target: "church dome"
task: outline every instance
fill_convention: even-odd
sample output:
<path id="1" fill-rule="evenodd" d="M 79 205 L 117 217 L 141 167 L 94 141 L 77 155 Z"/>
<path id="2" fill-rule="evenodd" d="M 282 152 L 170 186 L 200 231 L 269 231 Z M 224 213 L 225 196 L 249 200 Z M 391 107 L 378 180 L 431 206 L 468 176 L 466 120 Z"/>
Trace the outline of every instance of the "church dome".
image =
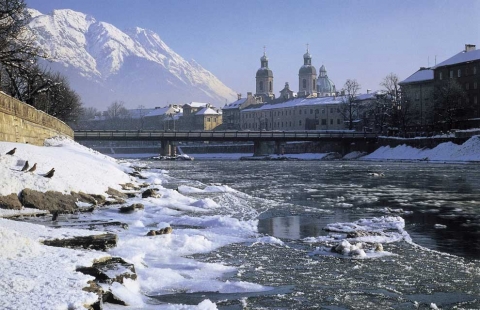
<path id="1" fill-rule="evenodd" d="M 300 68 L 299 73 L 299 75 L 303 75 L 306 74 L 310 75 L 311 74 L 316 75 L 316 68 L 314 66 L 310 65 L 304 65 Z"/>
<path id="2" fill-rule="evenodd" d="M 304 59 L 312 59 L 312 58 L 311 54 L 307 51 L 303 56 Z"/>
<path id="3" fill-rule="evenodd" d="M 335 85 L 328 77 L 327 72 L 324 65 L 322 65 L 319 71 L 319 74 L 317 82 L 317 91 L 320 93 L 335 93 L 336 91 Z"/>
<path id="4" fill-rule="evenodd" d="M 261 62 L 268 61 L 268 59 L 266 55 L 265 54 L 260 58 Z"/>
<path id="5" fill-rule="evenodd" d="M 326 76 L 318 79 L 317 84 L 317 91 L 321 93 L 333 93 L 336 91 L 334 83 L 329 79 L 328 80 L 328 76 Z"/>
<path id="6" fill-rule="evenodd" d="M 257 78 L 264 77 L 273 77 L 273 71 L 268 68 L 261 68 L 257 70 L 256 76 Z"/>

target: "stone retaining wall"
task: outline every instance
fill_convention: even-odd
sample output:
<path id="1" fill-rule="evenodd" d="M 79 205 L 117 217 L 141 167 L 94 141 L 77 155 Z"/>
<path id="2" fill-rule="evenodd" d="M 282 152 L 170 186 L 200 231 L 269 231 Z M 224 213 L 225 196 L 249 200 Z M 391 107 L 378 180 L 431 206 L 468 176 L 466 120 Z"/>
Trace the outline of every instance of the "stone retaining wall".
<path id="1" fill-rule="evenodd" d="M 67 136 L 73 139 L 73 130 L 63 122 L 56 118 L 27 104 L 0 92 L 0 141 L 26 143 L 43 146 L 45 139 L 57 136 Z"/>

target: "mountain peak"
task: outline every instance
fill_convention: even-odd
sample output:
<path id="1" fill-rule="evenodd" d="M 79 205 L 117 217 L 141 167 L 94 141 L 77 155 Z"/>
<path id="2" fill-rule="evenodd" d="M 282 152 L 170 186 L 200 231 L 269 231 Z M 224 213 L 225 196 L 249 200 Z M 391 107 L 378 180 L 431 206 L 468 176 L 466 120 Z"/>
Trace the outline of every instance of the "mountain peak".
<path id="1" fill-rule="evenodd" d="M 86 14 L 68 9 L 61 9 L 46 15 L 34 10 L 29 10 L 32 17 L 30 26 L 36 33 L 40 48 L 50 56 L 53 69 L 59 70 L 69 78 L 71 85 L 80 95 L 86 106 L 95 106 L 101 110 L 116 100 L 123 100 L 129 108 L 141 105 L 154 107 L 171 102 L 205 101 L 219 104 L 236 99 L 236 93 L 221 82 L 211 73 L 194 61 L 188 62 L 168 47 L 154 31 L 137 27 L 123 31 L 111 24 L 97 20 L 93 17 Z"/>

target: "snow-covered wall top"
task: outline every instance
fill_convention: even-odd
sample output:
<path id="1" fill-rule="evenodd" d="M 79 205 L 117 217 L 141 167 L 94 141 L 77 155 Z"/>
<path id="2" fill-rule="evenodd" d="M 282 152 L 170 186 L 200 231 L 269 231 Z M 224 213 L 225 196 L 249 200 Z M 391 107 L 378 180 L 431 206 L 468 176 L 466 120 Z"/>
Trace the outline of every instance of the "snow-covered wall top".
<path id="1" fill-rule="evenodd" d="M 71 85 L 80 95 L 86 106 L 93 106 L 103 109 L 117 99 L 124 101 L 127 107 L 136 107 L 140 105 L 150 107 L 173 103 L 181 103 L 191 101 L 203 101 L 220 104 L 234 101 L 237 93 L 226 86 L 211 73 L 194 61 L 187 61 L 167 46 L 156 33 L 139 27 L 123 31 L 108 23 L 97 21 L 94 17 L 68 9 L 55 10 L 48 15 L 29 9 L 32 19 L 29 26 L 35 31 L 40 48 L 49 55 L 52 69 L 61 71 L 69 78 Z"/>

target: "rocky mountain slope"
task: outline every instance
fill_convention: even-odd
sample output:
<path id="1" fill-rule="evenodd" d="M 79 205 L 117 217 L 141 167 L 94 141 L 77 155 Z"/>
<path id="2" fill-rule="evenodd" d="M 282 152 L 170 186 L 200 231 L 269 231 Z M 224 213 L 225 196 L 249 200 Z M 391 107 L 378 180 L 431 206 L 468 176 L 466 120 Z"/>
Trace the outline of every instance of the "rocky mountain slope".
<path id="1" fill-rule="evenodd" d="M 30 26 L 35 31 L 41 49 L 48 54 L 51 60 L 48 64 L 53 70 L 60 71 L 68 77 L 72 88 L 80 94 L 85 105 L 103 110 L 115 100 L 123 101 L 128 108 L 134 108 L 140 105 L 147 107 L 164 106 L 168 103 L 182 104 L 191 101 L 209 102 L 219 107 L 236 99 L 236 93 L 225 85 L 210 72 L 194 61 L 187 61 L 167 46 L 155 32 L 139 28 L 122 31 L 108 23 L 97 21 L 94 17 L 75 11 L 65 9 L 54 11 L 48 15 L 30 9 L 32 19 Z"/>

